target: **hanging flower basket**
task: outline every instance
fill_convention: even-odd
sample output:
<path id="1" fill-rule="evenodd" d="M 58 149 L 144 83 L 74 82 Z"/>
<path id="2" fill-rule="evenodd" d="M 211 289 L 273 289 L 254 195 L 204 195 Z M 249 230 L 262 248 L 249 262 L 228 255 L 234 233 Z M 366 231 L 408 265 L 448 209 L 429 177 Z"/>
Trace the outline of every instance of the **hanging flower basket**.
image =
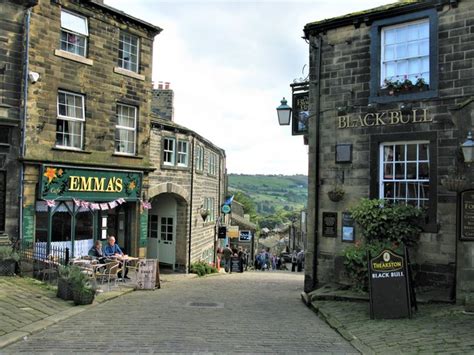
<path id="1" fill-rule="evenodd" d="M 208 210 L 202 210 L 200 213 L 203 220 L 204 221 L 206 220 L 209 215 L 210 214 Z"/>
<path id="2" fill-rule="evenodd" d="M 465 178 L 457 177 L 448 177 L 442 180 L 442 185 L 446 187 L 447 190 L 455 192 L 461 192 L 465 190 L 469 187 L 469 183 L 468 182 Z"/>
<path id="3" fill-rule="evenodd" d="M 327 193 L 330 200 L 334 202 L 338 202 L 342 200 L 344 198 L 345 192 L 342 188 L 338 187 L 335 187 L 335 188 L 331 190 Z"/>

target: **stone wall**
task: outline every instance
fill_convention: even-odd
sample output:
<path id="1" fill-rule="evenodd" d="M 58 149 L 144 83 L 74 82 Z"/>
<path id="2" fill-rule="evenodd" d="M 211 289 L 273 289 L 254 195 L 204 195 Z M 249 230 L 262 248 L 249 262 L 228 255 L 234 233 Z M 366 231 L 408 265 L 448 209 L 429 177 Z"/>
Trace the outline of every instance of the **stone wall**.
<path id="1" fill-rule="evenodd" d="M 474 89 L 473 71 L 474 45 L 473 29 L 474 3 L 467 1 L 460 1 L 457 7 L 437 9 L 438 23 L 438 60 L 439 87 L 437 97 L 409 101 L 415 109 L 427 109 L 428 119 L 423 122 L 404 124 L 362 126 L 354 122 L 350 128 L 341 123 L 341 116 L 364 117 L 369 111 L 371 76 L 371 22 L 331 29 L 319 34 L 322 40 L 321 55 L 321 77 L 318 77 L 319 52 L 317 37 L 311 37 L 310 53 L 311 107 L 317 111 L 317 90 L 320 89 L 320 132 L 319 141 L 310 138 L 310 183 L 309 230 L 312 239 L 313 210 L 317 207 L 310 200 L 317 194 L 316 198 L 319 202 L 318 216 L 318 279 L 323 282 L 344 279 L 343 268 L 339 257 L 347 245 L 341 241 L 341 213 L 346 211 L 364 197 L 375 197 L 373 171 L 378 162 L 374 162 L 371 144 L 374 136 L 380 136 L 398 134 L 402 137 L 424 132 L 434 132 L 437 144 L 436 156 L 432 158 L 436 165 L 435 176 L 429 177 L 436 183 L 431 193 L 436 194 L 436 221 L 423 233 L 418 247 L 413 258 L 418 270 L 417 279 L 420 285 L 453 285 L 456 256 L 456 193 L 449 191 L 441 184 L 441 180 L 448 175 L 448 170 L 454 166 L 459 145 L 464 141 L 466 132 L 474 123 L 472 96 Z M 322 237 L 321 221 L 323 212 L 338 212 L 338 238 Z M 340 164 L 335 162 L 335 144 L 352 144 L 352 163 Z M 405 100 L 396 100 L 389 103 L 378 103 L 373 115 L 400 110 L 400 106 Z M 332 202 L 326 193 L 336 184 L 342 185 L 346 193 L 342 202 Z M 319 157 L 320 180 L 316 182 L 314 173 L 315 165 L 316 143 L 320 148 Z M 307 275 L 312 273 L 311 259 L 308 265 Z M 472 182 L 473 178 L 472 171 L 465 171 Z M 463 248 L 472 249 L 468 243 L 461 243 Z M 356 239 L 360 239 L 360 232 L 356 227 Z M 310 243 L 310 254 L 314 246 L 313 239 Z M 340 106 L 347 112 L 337 111 Z"/>

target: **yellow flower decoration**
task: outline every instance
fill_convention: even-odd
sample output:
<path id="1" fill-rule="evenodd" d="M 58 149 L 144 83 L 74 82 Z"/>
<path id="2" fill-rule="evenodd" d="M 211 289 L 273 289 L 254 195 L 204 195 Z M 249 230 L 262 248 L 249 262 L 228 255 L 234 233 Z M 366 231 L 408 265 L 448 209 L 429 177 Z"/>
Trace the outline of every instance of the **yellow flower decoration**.
<path id="1" fill-rule="evenodd" d="M 48 167 L 46 170 L 46 173 L 45 171 L 44 176 L 48 178 L 48 184 L 52 182 L 52 180 L 53 180 L 57 177 L 56 172 L 56 170 L 57 169 Z"/>
<path id="2" fill-rule="evenodd" d="M 60 169 L 57 171 L 58 176 L 61 177 L 63 173 L 63 171 L 64 170 Z"/>
<path id="3" fill-rule="evenodd" d="M 136 185 L 135 181 L 131 181 L 129 185 L 129 190 L 134 190 L 136 186 Z"/>

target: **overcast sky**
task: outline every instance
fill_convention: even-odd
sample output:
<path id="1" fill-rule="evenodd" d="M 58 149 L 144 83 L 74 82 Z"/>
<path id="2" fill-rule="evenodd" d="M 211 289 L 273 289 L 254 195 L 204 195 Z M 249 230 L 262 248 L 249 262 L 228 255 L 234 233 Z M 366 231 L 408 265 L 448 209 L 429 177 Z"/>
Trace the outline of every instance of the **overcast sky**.
<path id="1" fill-rule="evenodd" d="M 276 109 L 284 95 L 291 106 L 291 90 L 289 85 L 295 79 L 308 74 L 301 71 L 308 60 L 308 46 L 302 38 L 304 24 L 390 3 L 397 0 L 234 0 L 104 0 L 107 4 L 162 28 L 154 43 L 153 82 L 170 82 L 175 96 L 175 122 L 192 129 L 226 151 L 228 172 L 251 174 L 307 174 L 307 149 L 301 136 L 291 136 L 290 126 L 278 126 Z"/>

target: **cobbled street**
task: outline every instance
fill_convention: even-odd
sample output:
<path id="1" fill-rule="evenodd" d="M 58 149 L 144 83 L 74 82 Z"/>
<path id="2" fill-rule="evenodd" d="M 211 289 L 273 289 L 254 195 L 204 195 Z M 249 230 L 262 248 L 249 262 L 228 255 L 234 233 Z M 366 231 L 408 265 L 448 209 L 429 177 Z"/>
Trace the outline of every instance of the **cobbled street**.
<path id="1" fill-rule="evenodd" d="M 71 352 L 102 353 L 106 352 L 121 353 L 161 352 L 168 353 L 313 353 L 358 353 L 355 349 L 304 305 L 300 298 L 304 275 L 286 272 L 247 272 L 242 274 L 232 274 L 182 280 L 163 284 L 161 289 L 154 291 L 137 291 L 98 305 L 6 348 L 2 349 L 1 353 L 60 353 Z"/>

